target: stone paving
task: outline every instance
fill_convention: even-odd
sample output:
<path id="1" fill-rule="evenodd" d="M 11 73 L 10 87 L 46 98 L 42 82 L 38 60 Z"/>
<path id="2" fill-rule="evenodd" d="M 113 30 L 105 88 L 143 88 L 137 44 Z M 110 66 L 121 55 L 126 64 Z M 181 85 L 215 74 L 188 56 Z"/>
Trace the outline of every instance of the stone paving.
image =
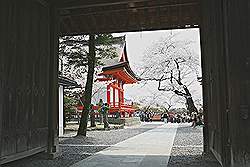
<path id="1" fill-rule="evenodd" d="M 111 147 L 116 144 L 139 135 L 145 132 L 149 132 L 162 124 L 163 123 L 146 123 L 141 125 L 128 128 L 115 130 L 105 131 L 88 131 L 87 137 L 68 137 L 60 139 L 60 147 L 62 151 L 62 155 L 54 160 L 47 160 L 43 158 L 40 154 L 27 158 L 3 165 L 1 167 L 68 167 L 79 162 L 86 158 L 96 154 L 98 152 Z M 162 166 L 173 167 L 184 167 L 188 166 L 193 167 L 220 167 L 216 160 L 212 158 L 206 158 L 202 157 L 203 145 L 202 127 L 191 128 L 189 124 L 179 124 L 178 127 L 171 152 L 171 156 L 167 166 L 164 162 Z M 156 167 L 152 162 L 158 159 L 158 160 L 166 162 L 166 157 L 154 156 L 149 156 L 144 163 Z M 128 156 L 126 162 L 134 162 L 133 157 L 139 159 L 143 159 L 143 156 Z"/>
<path id="2" fill-rule="evenodd" d="M 178 125 L 176 124 L 164 124 L 146 132 L 133 137 L 112 146 L 76 164 L 70 167 L 83 167 L 81 166 L 88 167 L 153 167 L 151 166 L 160 167 L 165 167 L 167 166 L 175 136 Z"/>
<path id="3" fill-rule="evenodd" d="M 144 124 L 137 126 L 129 127 L 122 129 L 113 130 L 105 131 L 87 131 L 87 137 L 68 137 L 60 139 L 60 147 L 62 154 L 61 156 L 53 160 L 47 160 L 40 154 L 6 164 L 0 167 L 68 167 L 92 155 L 97 152 L 109 147 L 110 146 L 120 142 L 137 135 L 152 129 L 160 125 L 157 123 L 152 124 Z"/>

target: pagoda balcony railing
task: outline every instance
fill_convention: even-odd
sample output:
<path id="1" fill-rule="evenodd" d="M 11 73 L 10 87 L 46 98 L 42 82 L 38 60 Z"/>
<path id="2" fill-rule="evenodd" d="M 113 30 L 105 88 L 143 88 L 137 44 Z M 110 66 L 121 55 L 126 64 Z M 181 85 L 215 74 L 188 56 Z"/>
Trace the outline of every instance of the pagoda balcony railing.
<path id="1" fill-rule="evenodd" d="M 135 108 L 134 110 L 133 105 L 125 103 L 120 103 L 120 104 L 119 106 L 119 102 L 116 102 L 114 106 L 113 101 L 110 105 L 109 113 L 124 112 L 128 113 L 132 113 L 135 112 Z M 80 105 L 78 106 L 77 107 L 78 112 L 80 112 L 81 113 L 84 108 L 84 107 Z M 96 110 L 96 112 L 99 108 L 99 106 L 95 105 L 97 106 L 93 106 L 93 110 Z M 97 114 L 98 116 L 98 111 Z"/>
<path id="2" fill-rule="evenodd" d="M 132 108 L 133 105 L 125 103 L 120 103 L 122 102 L 118 103 L 120 102 L 115 102 L 115 105 L 112 101 L 110 104 L 110 107 L 121 107 L 119 106 L 124 107 Z"/>
<path id="3" fill-rule="evenodd" d="M 124 112 L 129 111 L 134 111 L 135 109 L 134 110 L 133 105 L 125 103 L 120 103 L 122 102 L 118 103 L 120 102 L 115 102 L 115 104 L 112 102 L 111 101 L 110 108 L 111 113 L 113 110 L 113 112 L 116 111 L 126 111 Z"/>

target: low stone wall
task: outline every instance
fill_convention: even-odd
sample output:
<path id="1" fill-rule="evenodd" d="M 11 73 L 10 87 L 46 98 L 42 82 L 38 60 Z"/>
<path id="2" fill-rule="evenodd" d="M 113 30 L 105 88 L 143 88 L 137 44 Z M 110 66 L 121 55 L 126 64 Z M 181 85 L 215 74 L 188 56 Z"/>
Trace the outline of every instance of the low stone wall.
<path id="1" fill-rule="evenodd" d="M 110 120 L 108 120 L 110 124 L 121 124 L 127 126 L 131 126 L 140 124 L 141 122 L 139 117 L 131 117 L 129 118 L 107 118 Z"/>

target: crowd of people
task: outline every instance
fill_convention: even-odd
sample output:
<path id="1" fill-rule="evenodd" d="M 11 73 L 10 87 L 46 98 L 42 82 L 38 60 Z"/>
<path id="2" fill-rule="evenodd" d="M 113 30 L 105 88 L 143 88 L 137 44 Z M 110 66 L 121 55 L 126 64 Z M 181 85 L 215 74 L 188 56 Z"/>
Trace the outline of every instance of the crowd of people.
<path id="1" fill-rule="evenodd" d="M 166 123 L 170 122 L 171 123 L 192 123 L 192 125 L 190 126 L 195 127 L 201 125 L 203 125 L 203 117 L 202 113 L 194 113 L 194 112 L 190 114 L 189 112 L 189 114 L 185 112 L 186 113 L 162 113 L 161 116 L 160 120 L 165 122 Z M 139 116 L 141 121 L 144 122 L 151 122 L 153 117 L 158 114 L 159 115 L 158 113 L 150 112 L 142 112 L 142 111 L 137 115 Z"/>
<path id="2" fill-rule="evenodd" d="M 141 118 L 139 119 L 143 122 L 151 122 L 152 120 L 153 114 L 155 113 L 151 112 L 144 112 L 142 111 L 136 114 Z"/>

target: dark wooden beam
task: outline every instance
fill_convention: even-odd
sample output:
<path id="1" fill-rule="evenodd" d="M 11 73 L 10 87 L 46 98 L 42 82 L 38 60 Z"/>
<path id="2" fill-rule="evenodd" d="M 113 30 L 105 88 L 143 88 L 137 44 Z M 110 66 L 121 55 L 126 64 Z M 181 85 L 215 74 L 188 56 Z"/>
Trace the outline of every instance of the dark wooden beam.
<path id="1" fill-rule="evenodd" d="M 160 25 L 158 25 L 159 27 L 162 23 L 161 15 L 162 17 L 161 12 L 162 8 L 159 8 L 156 12 L 156 14 L 159 19 L 158 24 Z"/>
<path id="2" fill-rule="evenodd" d="M 116 22 L 116 19 L 114 19 L 115 15 L 116 14 L 112 15 L 111 15 L 109 19 L 110 19 L 110 23 L 112 23 L 109 25 L 116 25 L 116 23 L 119 27 L 119 23 Z"/>
<path id="3" fill-rule="evenodd" d="M 61 15 L 62 20 L 68 17 L 75 20 L 85 20 L 82 22 L 76 21 L 79 25 L 81 31 L 69 32 L 62 32 L 63 35 L 70 34 L 77 34 L 82 33 L 86 34 L 90 32 L 95 33 L 104 33 L 119 32 L 130 31 L 153 30 L 177 28 L 187 28 L 198 27 L 200 20 L 200 15 L 199 11 L 200 5 L 197 0 L 178 0 L 180 1 L 173 0 L 165 1 L 157 0 L 155 1 L 149 1 L 132 5 L 123 5 L 112 7 L 107 7 L 87 8 L 84 10 L 65 10 L 69 12 L 63 12 Z M 103 21 L 103 17 L 110 18 L 105 20 L 105 22 L 98 20 L 102 19 Z M 95 26 L 92 25 L 96 22 Z M 181 10 L 181 13 L 177 12 Z M 153 18 L 150 21 L 149 18 Z M 135 22 L 137 24 L 131 24 Z M 90 16 L 94 18 L 90 18 Z"/>
<path id="4" fill-rule="evenodd" d="M 141 26 L 142 31 L 144 28 L 142 27 L 145 27 L 148 21 L 149 20 L 147 20 L 149 15 L 148 14 L 148 9 L 145 10 L 144 9 L 141 15 L 141 17 L 142 21 Z M 149 4 L 145 2 L 145 5 L 148 6 L 149 6 Z"/>
<path id="5" fill-rule="evenodd" d="M 92 30 L 93 28 L 96 32 L 97 30 L 98 26 L 97 28 L 98 25 L 94 15 L 93 15 L 88 16 L 90 17 L 91 24 L 92 26 Z"/>
<path id="6" fill-rule="evenodd" d="M 44 6 L 48 6 L 49 4 L 49 2 L 45 0 L 34 0 L 36 1 L 40 4 Z"/>
<path id="7" fill-rule="evenodd" d="M 188 26 L 184 25 L 173 24 L 171 25 L 167 23 L 165 23 L 160 26 L 152 26 L 151 28 L 150 24 L 148 24 L 144 27 L 140 27 L 139 25 L 136 25 L 128 27 L 127 26 L 123 27 L 117 27 L 107 28 L 107 27 L 102 29 L 98 29 L 98 31 L 96 32 L 90 29 L 83 29 L 79 32 L 61 32 L 61 35 L 71 35 L 88 34 L 93 33 L 97 34 L 104 33 L 114 33 L 131 32 L 146 31 L 163 30 L 180 29 L 198 28 L 199 28 L 199 24 L 193 24 Z M 169 25 L 166 25 L 167 24 Z"/>
<path id="8" fill-rule="evenodd" d="M 79 31 L 80 30 L 79 23 L 75 21 L 75 20 L 70 17 L 68 19 L 70 23 L 71 27 L 77 31 Z"/>
<path id="9" fill-rule="evenodd" d="M 69 25 L 70 24 L 65 23 L 67 22 L 65 21 L 60 20 L 60 29 L 63 30 L 67 31 L 71 31 L 71 29 Z"/>
<path id="10" fill-rule="evenodd" d="M 86 8 L 93 7 L 108 6 L 119 5 L 124 4 L 135 3 L 147 1 L 151 1 L 149 0 L 105 0 L 107 1 L 99 0 L 87 0 L 89 1 L 83 0 L 76 0 L 68 1 L 66 0 L 63 2 L 59 0 L 58 0 L 57 7 L 60 9 L 73 9 Z"/>
<path id="11" fill-rule="evenodd" d="M 139 10 L 144 10 L 157 9 L 171 7 L 176 7 L 189 6 L 193 6 L 195 9 L 195 7 L 200 5 L 199 4 L 198 2 L 189 2 L 185 3 L 179 3 L 171 4 L 167 3 L 157 4 L 150 6 L 131 7 L 122 8 L 109 10 L 104 10 L 96 11 L 98 10 L 91 12 L 86 12 L 83 10 L 79 10 L 75 11 L 73 10 L 69 12 L 60 15 L 63 17 L 68 16 L 80 16 L 104 14 L 105 13 L 112 13 L 121 12 L 125 11 L 132 12 Z"/>

